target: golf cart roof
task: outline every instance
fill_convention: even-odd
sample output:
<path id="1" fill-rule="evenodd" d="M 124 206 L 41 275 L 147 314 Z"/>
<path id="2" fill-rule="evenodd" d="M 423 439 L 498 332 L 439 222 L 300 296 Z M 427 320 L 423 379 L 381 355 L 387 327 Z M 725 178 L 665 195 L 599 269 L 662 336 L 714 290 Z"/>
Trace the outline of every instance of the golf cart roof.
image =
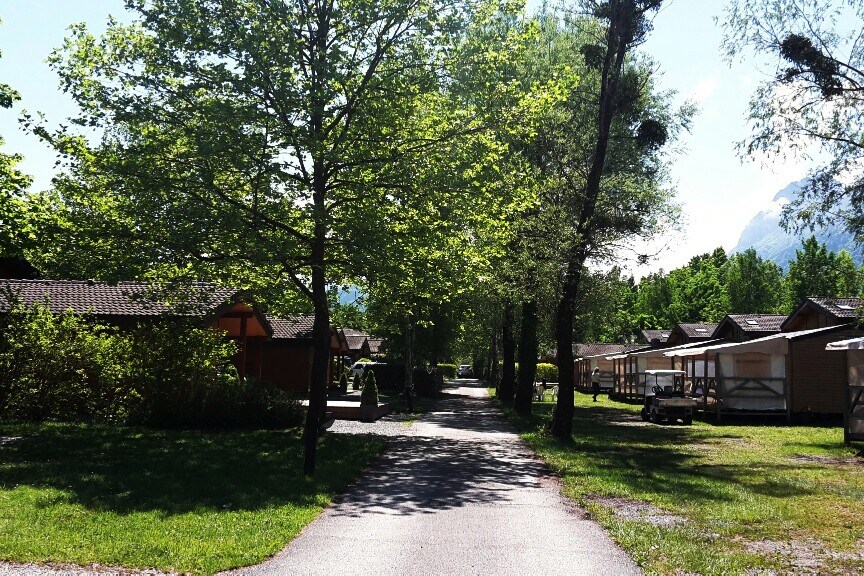
<path id="1" fill-rule="evenodd" d="M 644 374 L 651 375 L 659 376 L 672 375 L 686 375 L 686 372 L 681 370 L 655 370 L 646 370 Z"/>

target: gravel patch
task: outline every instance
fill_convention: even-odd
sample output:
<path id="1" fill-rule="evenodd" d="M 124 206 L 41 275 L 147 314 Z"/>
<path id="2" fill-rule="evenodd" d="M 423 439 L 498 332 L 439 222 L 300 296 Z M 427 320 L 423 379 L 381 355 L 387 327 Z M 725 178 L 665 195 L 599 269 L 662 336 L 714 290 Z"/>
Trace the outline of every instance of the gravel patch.
<path id="1" fill-rule="evenodd" d="M 687 523 L 687 519 L 681 516 L 674 515 L 658 507 L 645 502 L 630 500 L 622 498 L 595 497 L 588 499 L 588 502 L 595 503 L 612 510 L 616 516 L 630 520 L 639 520 L 648 522 L 656 526 L 667 527 L 676 527 Z"/>
<path id="2" fill-rule="evenodd" d="M 859 568 L 864 565 L 864 548 L 860 544 L 858 552 L 836 552 L 831 550 L 824 544 L 816 540 L 793 540 L 788 542 L 771 540 L 752 541 L 738 538 L 745 549 L 751 553 L 778 558 L 788 566 L 789 573 L 798 574 L 846 574 L 850 573 L 846 568 L 832 568 L 830 565 L 834 560 L 844 564 L 857 564 Z M 773 571 L 753 572 L 753 574 L 773 574 Z M 857 569 L 854 573 L 860 573 Z"/>
<path id="3" fill-rule="evenodd" d="M 108 567 L 99 565 L 79 566 L 68 564 L 56 564 L 52 563 L 46 564 L 0 562 L 0 576 L 168 576 L 173 573 L 166 573 L 155 570 L 136 570 L 119 567 Z"/>
<path id="4" fill-rule="evenodd" d="M 328 432 L 347 434 L 371 434 L 385 436 L 403 436 L 408 434 L 411 422 L 400 418 L 400 415 L 388 415 L 372 423 L 368 423 L 359 421 L 341 420 L 336 420 L 332 426 L 328 429 Z"/>
<path id="5" fill-rule="evenodd" d="M 797 463 L 808 464 L 841 465 L 864 465 L 864 459 L 857 457 L 841 457 L 826 455 L 805 454 L 803 455 L 800 454 L 789 457 L 790 460 Z"/>

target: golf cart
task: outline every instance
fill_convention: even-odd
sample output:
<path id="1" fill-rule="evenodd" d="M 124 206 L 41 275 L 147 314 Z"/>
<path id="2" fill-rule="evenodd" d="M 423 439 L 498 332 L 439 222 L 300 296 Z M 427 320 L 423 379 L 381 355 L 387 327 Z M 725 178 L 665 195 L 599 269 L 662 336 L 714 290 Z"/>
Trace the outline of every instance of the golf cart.
<path id="1" fill-rule="evenodd" d="M 698 402 L 694 399 L 685 397 L 683 390 L 675 391 L 675 379 L 686 377 L 686 372 L 679 370 L 646 370 L 644 374 L 644 386 L 645 392 L 644 405 L 641 411 L 642 420 L 659 423 L 665 420 L 672 422 L 679 419 L 686 425 L 692 424 L 692 418 Z"/>

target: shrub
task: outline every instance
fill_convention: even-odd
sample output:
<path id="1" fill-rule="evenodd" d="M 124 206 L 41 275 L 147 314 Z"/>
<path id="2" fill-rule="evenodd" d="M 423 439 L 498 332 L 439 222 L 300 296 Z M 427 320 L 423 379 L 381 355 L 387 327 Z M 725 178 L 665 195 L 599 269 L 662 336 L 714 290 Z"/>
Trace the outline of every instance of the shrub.
<path id="1" fill-rule="evenodd" d="M 437 367 L 441 372 L 442 376 L 445 378 L 452 379 L 456 378 L 458 366 L 454 364 L 438 364 Z"/>
<path id="2" fill-rule="evenodd" d="M 237 347 L 216 331 L 195 327 L 183 322 L 162 322 L 139 327 L 131 332 L 121 332 L 116 328 L 92 323 L 72 313 L 52 314 L 46 306 L 36 305 L 32 309 L 14 308 L 0 320 L 0 416 L 28 420 L 100 421 L 165 426 L 232 427 L 289 427 L 302 421 L 302 407 L 284 392 L 270 385 L 239 380 L 232 362 Z"/>
<path id="3" fill-rule="evenodd" d="M 340 378 L 339 383 L 339 387 L 340 391 L 342 394 L 346 394 L 348 389 L 348 381 L 347 376 L 344 372 Z"/>
<path id="4" fill-rule="evenodd" d="M 558 382 L 559 379 L 557 366 L 547 363 L 538 363 L 536 369 L 536 380 L 544 380 L 548 382 Z"/>
<path id="5" fill-rule="evenodd" d="M 361 389 L 361 379 L 359 374 L 355 372 L 353 378 L 352 385 L 352 389 L 356 391 Z"/>
<path id="6" fill-rule="evenodd" d="M 374 372 L 370 370 L 366 374 L 365 380 L 361 394 L 360 405 L 373 405 L 377 406 L 379 401 L 377 385 Z"/>
<path id="7" fill-rule="evenodd" d="M 428 371 L 421 369 L 415 369 L 413 373 L 414 390 L 418 396 L 429 397 L 437 397 L 440 393 L 443 387 L 443 382 L 444 378 L 440 369 Z"/>

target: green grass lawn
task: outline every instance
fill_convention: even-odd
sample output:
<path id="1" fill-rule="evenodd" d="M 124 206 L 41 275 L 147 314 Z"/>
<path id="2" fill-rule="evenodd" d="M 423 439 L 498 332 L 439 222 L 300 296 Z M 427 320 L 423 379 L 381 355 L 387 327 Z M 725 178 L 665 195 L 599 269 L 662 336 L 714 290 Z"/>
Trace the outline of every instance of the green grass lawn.
<path id="1" fill-rule="evenodd" d="M 298 431 L 206 432 L 174 431 L 61 424 L 1 424 L 0 429 L 0 558 L 11 561 L 89 563 L 201 573 L 258 563 L 282 548 L 384 449 L 384 441 L 376 437 L 328 434 L 320 441 L 317 474 L 313 481 L 302 476 L 302 448 Z"/>
<path id="2" fill-rule="evenodd" d="M 540 431 L 554 405 L 550 402 L 535 404 L 535 416 L 528 420 L 514 419 L 524 438 L 562 479 L 565 493 L 585 506 L 648 573 L 671 574 L 740 574 L 768 568 L 785 573 L 864 573 L 864 462 L 855 457 L 856 449 L 843 446 L 840 427 L 785 426 L 783 421 L 759 425 L 739 421 L 722 425 L 696 421 L 692 426 L 643 424 L 638 416 L 639 406 L 613 402 L 604 396 L 595 405 L 589 395 L 577 393 L 573 443 L 561 443 Z"/>

